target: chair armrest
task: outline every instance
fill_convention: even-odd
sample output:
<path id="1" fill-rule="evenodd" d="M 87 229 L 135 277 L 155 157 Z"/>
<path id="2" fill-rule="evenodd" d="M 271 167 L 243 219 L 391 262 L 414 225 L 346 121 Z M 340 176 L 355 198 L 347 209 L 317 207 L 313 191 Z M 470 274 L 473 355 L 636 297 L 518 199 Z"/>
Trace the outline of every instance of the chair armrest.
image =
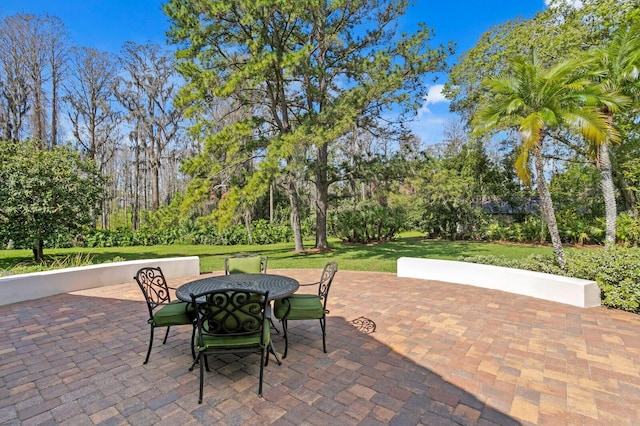
<path id="1" fill-rule="evenodd" d="M 321 283 L 319 282 L 315 282 L 311 283 L 299 284 L 301 286 L 307 286 L 318 285 Z"/>

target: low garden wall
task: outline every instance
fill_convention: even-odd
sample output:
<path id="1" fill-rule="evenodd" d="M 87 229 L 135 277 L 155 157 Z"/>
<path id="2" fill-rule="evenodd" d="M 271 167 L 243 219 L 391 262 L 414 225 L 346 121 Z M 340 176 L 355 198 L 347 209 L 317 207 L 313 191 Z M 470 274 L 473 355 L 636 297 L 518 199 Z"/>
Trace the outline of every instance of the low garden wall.
<path id="1" fill-rule="evenodd" d="M 200 274 L 199 256 L 186 257 L 166 258 L 139 260 L 99 264 L 86 266 L 0 277 L 0 305 L 4 305 L 64 293 L 92 288 L 132 282 L 135 274 L 141 267 L 161 267 L 166 278 L 197 276 Z"/>
<path id="2" fill-rule="evenodd" d="M 454 261 L 401 257 L 397 263 L 397 277 L 405 277 L 441 281 L 462 284 L 498 290 L 581 307 L 592 307 L 601 305 L 600 290 L 596 282 L 587 280 L 524 270 L 488 265 Z"/>

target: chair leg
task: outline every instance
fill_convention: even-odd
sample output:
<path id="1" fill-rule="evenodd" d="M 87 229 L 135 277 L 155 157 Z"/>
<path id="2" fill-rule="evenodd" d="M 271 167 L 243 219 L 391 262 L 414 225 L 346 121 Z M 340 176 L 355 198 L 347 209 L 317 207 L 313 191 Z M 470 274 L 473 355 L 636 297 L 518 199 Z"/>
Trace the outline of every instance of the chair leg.
<path id="1" fill-rule="evenodd" d="M 272 341 L 269 344 L 269 352 L 273 354 L 275 359 L 278 364 L 278 365 L 282 365 L 282 363 L 278 354 L 275 350 L 275 348 Z M 265 366 L 268 365 L 269 355 L 269 353 L 267 353 L 267 359 L 265 365 Z"/>
<path id="2" fill-rule="evenodd" d="M 282 322 L 283 330 L 283 335 L 285 342 L 285 349 L 282 357 L 283 359 L 286 358 L 288 350 L 288 340 L 287 325 L 287 321 L 286 319 L 282 319 L 281 322 Z"/>
<path id="3" fill-rule="evenodd" d="M 259 388 L 258 393 L 259 397 L 262 397 L 263 375 L 263 372 L 265 364 L 264 358 L 269 356 L 268 353 L 265 353 L 267 349 L 263 348 L 262 347 L 261 351 L 260 373 L 259 374 Z"/>
<path id="4" fill-rule="evenodd" d="M 148 349 L 145 360 L 143 363 L 143 364 L 147 364 L 150 356 L 150 354 L 152 347 L 154 335 L 154 327 L 155 326 L 151 325 L 150 335 L 150 339 Z"/>
<path id="5" fill-rule="evenodd" d="M 271 329 L 274 330 L 275 330 L 276 334 L 278 334 L 280 333 L 278 329 L 272 319 L 270 318 L 269 320 Z"/>
<path id="6" fill-rule="evenodd" d="M 195 323 L 192 330 L 191 343 L 191 348 L 192 356 L 194 360 L 196 359 L 195 346 L 195 337 L 196 327 Z"/>
<path id="7" fill-rule="evenodd" d="M 324 354 L 325 353 L 327 353 L 326 346 L 326 317 L 324 317 L 320 319 L 320 323 L 322 331 L 323 347 Z"/>
<path id="8" fill-rule="evenodd" d="M 166 330 L 165 337 L 164 336 L 163 344 L 167 344 L 166 343 L 168 336 L 170 328 L 169 325 Z"/>
<path id="9" fill-rule="evenodd" d="M 195 366 L 199 361 L 199 355 L 198 357 L 194 359 L 189 369 L 189 371 L 193 371 L 195 367 Z"/>
<path id="10" fill-rule="evenodd" d="M 205 356 L 205 360 L 200 359 L 200 379 L 199 394 L 199 398 L 198 403 L 201 404 L 203 399 L 203 390 L 204 370 L 204 363 L 206 362 L 206 358 Z M 200 358 L 204 357 L 203 356 L 200 352 L 199 357 Z"/>

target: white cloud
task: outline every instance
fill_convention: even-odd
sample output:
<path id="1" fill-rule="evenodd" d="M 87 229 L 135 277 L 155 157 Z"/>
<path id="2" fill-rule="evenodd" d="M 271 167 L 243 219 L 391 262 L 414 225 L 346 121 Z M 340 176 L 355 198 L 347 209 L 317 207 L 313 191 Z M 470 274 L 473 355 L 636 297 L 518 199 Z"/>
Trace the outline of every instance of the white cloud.
<path id="1" fill-rule="evenodd" d="M 427 114 L 431 114 L 429 107 L 429 105 L 437 104 L 438 103 L 449 102 L 443 94 L 441 90 L 445 87 L 441 84 L 430 86 L 427 94 L 421 107 L 418 112 L 418 117 L 422 117 Z"/>
<path id="2" fill-rule="evenodd" d="M 414 134 L 419 137 L 423 144 L 428 145 L 442 142 L 443 134 L 442 136 L 442 131 L 449 119 L 449 114 L 440 116 L 435 115 L 417 120 L 413 122 L 409 123 L 409 127 Z"/>

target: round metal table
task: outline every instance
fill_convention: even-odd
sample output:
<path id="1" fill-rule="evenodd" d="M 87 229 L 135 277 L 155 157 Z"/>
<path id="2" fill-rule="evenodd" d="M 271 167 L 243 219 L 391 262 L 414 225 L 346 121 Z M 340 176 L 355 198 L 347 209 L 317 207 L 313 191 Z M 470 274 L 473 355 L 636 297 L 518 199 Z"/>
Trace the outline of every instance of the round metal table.
<path id="1" fill-rule="evenodd" d="M 269 300 L 281 299 L 290 295 L 296 291 L 299 287 L 299 282 L 292 278 L 284 276 L 269 274 L 233 274 L 229 275 L 213 276 L 196 280 L 185 284 L 176 289 L 176 297 L 182 301 L 191 302 L 191 294 L 195 295 L 209 291 L 220 290 L 255 290 L 263 292 L 269 291 Z"/>

